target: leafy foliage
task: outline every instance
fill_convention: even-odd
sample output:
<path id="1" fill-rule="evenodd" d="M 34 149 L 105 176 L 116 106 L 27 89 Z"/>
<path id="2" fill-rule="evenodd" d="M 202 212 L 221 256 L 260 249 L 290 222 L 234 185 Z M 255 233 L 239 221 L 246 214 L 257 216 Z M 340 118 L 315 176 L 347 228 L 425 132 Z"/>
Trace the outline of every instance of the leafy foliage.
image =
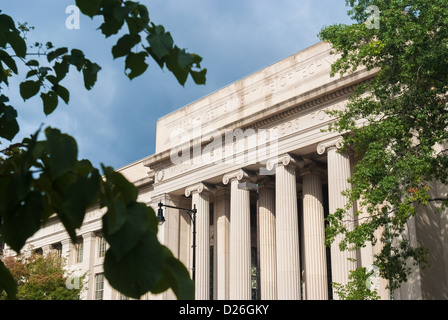
<path id="1" fill-rule="evenodd" d="M 410 219 L 418 213 L 418 208 L 434 202 L 441 210 L 448 204 L 446 196 L 436 194 L 432 187 L 433 182 L 448 183 L 448 159 L 446 150 L 448 116 L 447 107 L 448 79 L 448 8 L 444 0 L 412 0 L 408 1 L 362 0 L 347 0 L 346 4 L 351 7 L 349 13 L 355 23 L 351 25 L 332 25 L 320 31 L 321 40 L 330 42 L 340 57 L 332 67 L 332 75 L 352 73 L 363 67 L 376 73 L 373 79 L 357 87 L 344 111 L 331 112 L 338 119 L 329 128 L 344 134 L 344 148 L 354 152 L 357 162 L 352 179 L 353 189 L 347 192 L 351 203 L 357 202 L 362 212 L 368 215 L 352 232 L 344 231 L 342 222 L 343 216 L 340 212 L 329 218 L 330 225 L 328 235 L 345 234 L 345 240 L 340 246 L 345 249 L 350 243 L 360 248 L 367 241 L 381 241 L 384 245 L 376 260 L 382 276 L 389 280 L 391 289 L 397 288 L 401 282 L 406 281 L 409 272 L 408 263 L 422 264 L 426 263 L 426 249 L 418 247 L 413 247 L 404 232 Z M 366 24 L 370 14 L 367 8 L 373 4 L 380 9 L 380 28 L 369 28 Z M 380 238 L 375 236 L 375 230 L 383 230 Z"/>
<path id="2" fill-rule="evenodd" d="M 380 298 L 377 294 L 375 290 L 371 290 L 367 284 L 369 280 L 373 273 L 373 271 L 367 272 L 366 268 L 358 268 L 355 270 L 350 271 L 348 283 L 344 285 L 337 283 L 332 283 L 335 292 L 341 300 L 379 300 Z"/>
<path id="3" fill-rule="evenodd" d="M 153 209 L 137 201 L 138 189 L 119 173 L 104 165 L 100 169 L 94 168 L 89 160 L 78 159 L 78 147 L 75 139 L 56 128 L 49 127 L 44 129 L 40 128 L 31 136 L 2 150 L 0 160 L 0 240 L 17 252 L 21 250 L 29 237 L 42 227 L 51 216 L 56 215 L 67 231 L 72 241 L 76 242 L 76 230 L 81 227 L 86 211 L 91 206 L 98 203 L 107 210 L 103 217 L 103 233 L 109 244 L 104 263 L 105 275 L 111 285 L 127 296 L 137 299 L 148 291 L 159 293 L 171 288 L 179 299 L 194 299 L 194 286 L 187 270 L 157 238 L 158 222 Z M 114 58 L 124 58 L 125 74 L 131 80 L 146 72 L 148 65 L 148 59 L 152 58 L 161 68 L 165 67 L 172 72 L 180 84 L 184 85 L 190 74 L 195 84 L 204 84 L 206 72 L 200 65 L 202 58 L 176 46 L 169 32 L 150 20 L 147 8 L 138 2 L 115 0 L 75 0 L 76 4 L 84 15 L 103 18 L 99 30 L 107 37 L 118 34 L 125 24 L 128 30 L 111 49 Z M 16 27 L 13 18 L 0 12 L 0 90 L 9 85 L 8 78 L 19 75 L 20 68 L 16 64 L 20 61 L 28 70 L 24 81 L 20 83 L 20 95 L 26 101 L 40 94 L 44 114 L 49 115 L 55 111 L 61 99 L 67 105 L 70 100 L 70 92 L 62 82 L 72 68 L 82 74 L 85 89 L 91 90 L 97 81 L 101 67 L 87 58 L 81 50 L 63 47 L 55 48 L 51 42 L 33 45 L 47 59 L 28 59 L 27 44 L 24 34 L 31 29 L 26 24 Z M 12 141 L 19 131 L 16 108 L 8 104 L 10 98 L 0 92 L 0 138 Z M 8 268 L 0 260 L 0 292 L 5 291 L 10 299 L 18 297 L 17 286 Z"/>
<path id="4" fill-rule="evenodd" d="M 17 299 L 22 300 L 79 300 L 81 291 L 83 290 L 83 276 L 79 276 L 79 285 L 68 288 L 66 284 L 68 278 L 73 275 L 67 273 L 63 266 L 63 259 L 59 256 L 57 252 L 51 252 L 45 255 L 35 253 L 28 256 L 19 256 L 17 257 L 11 256 L 4 258 L 4 263 L 11 272 L 18 286 L 17 295 Z M 0 299 L 5 299 L 6 295 L 0 293 Z"/>

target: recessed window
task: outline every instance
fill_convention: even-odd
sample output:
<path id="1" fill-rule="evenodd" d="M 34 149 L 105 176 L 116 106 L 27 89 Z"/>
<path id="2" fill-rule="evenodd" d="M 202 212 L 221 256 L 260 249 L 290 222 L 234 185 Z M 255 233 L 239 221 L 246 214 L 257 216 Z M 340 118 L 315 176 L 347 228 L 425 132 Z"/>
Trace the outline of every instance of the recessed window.
<path id="1" fill-rule="evenodd" d="M 100 273 L 95 275 L 95 300 L 103 300 L 104 284 L 104 277 L 103 273 Z"/>
<path id="2" fill-rule="evenodd" d="M 78 239 L 78 242 L 76 244 L 76 263 L 80 263 L 83 262 L 83 239 Z"/>
<path id="3" fill-rule="evenodd" d="M 98 257 L 103 257 L 105 256 L 106 248 L 106 242 L 103 236 L 99 236 L 101 237 L 98 237 Z"/>

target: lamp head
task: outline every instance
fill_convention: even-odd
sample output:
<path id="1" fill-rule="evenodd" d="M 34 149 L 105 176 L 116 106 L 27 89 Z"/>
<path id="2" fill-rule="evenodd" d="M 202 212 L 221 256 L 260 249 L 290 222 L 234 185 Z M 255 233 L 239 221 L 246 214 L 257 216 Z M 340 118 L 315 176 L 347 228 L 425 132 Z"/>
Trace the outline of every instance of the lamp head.
<path id="1" fill-rule="evenodd" d="M 162 225 L 165 221 L 165 219 L 163 215 L 163 211 L 162 207 L 163 205 L 160 201 L 158 205 L 159 206 L 158 211 L 157 217 L 159 221 L 159 225 Z"/>

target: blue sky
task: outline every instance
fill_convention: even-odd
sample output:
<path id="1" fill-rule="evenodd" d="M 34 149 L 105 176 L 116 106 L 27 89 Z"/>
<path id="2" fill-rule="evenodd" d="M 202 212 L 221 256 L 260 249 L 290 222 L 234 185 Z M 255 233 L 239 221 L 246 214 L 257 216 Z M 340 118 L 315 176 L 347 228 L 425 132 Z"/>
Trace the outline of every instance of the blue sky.
<path id="1" fill-rule="evenodd" d="M 78 143 L 81 158 L 89 158 L 97 167 L 101 162 L 117 169 L 154 153 L 157 119 L 225 86 L 319 42 L 317 35 L 322 27 L 336 23 L 351 23 L 346 13 L 345 0 L 185 0 L 141 0 L 149 9 L 150 17 L 154 23 L 163 25 L 172 35 L 177 45 L 203 57 L 202 66 L 207 68 L 207 85 L 197 86 L 190 78 L 184 87 L 179 85 L 172 74 L 152 63 L 145 74 L 131 81 L 124 74 L 124 59 L 112 59 L 111 48 L 118 38 L 114 36 L 107 40 L 97 29 L 101 21 L 81 16 L 79 29 L 68 29 L 65 22 L 69 15 L 66 11 L 67 6 L 74 4 L 75 0 L 1 0 L 0 9 L 18 22 L 27 22 L 36 28 L 28 36 L 29 43 L 50 41 L 57 47 L 79 48 L 92 60 L 102 66 L 97 83 L 91 91 L 84 90 L 81 76 L 74 69 L 64 81 L 71 94 L 69 106 L 61 103 L 57 110 L 46 118 L 43 114 L 41 100 L 37 96 L 23 103 L 18 93 L 18 85 L 24 78 L 24 72 L 3 92 L 10 97 L 11 103 L 18 111 L 21 132 L 17 140 L 36 131 L 40 125 L 56 127 L 75 137 Z"/>

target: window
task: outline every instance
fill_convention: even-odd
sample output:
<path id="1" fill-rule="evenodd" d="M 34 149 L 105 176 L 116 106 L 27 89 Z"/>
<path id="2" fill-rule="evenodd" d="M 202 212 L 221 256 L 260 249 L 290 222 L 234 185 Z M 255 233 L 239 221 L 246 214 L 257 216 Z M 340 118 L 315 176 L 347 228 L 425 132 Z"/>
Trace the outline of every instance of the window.
<path id="1" fill-rule="evenodd" d="M 103 273 L 100 273 L 95 275 L 95 300 L 103 300 L 104 282 L 104 277 Z"/>
<path id="2" fill-rule="evenodd" d="M 62 245 L 61 243 L 57 243 L 52 245 L 52 249 L 57 253 L 58 257 L 62 257 Z"/>
<path id="3" fill-rule="evenodd" d="M 80 263 L 83 262 L 83 241 L 82 239 L 78 239 L 78 242 L 76 244 L 76 263 Z"/>
<path id="4" fill-rule="evenodd" d="M 99 236 L 101 237 L 98 237 L 98 257 L 103 257 L 105 256 L 106 248 L 106 242 L 103 236 Z"/>

